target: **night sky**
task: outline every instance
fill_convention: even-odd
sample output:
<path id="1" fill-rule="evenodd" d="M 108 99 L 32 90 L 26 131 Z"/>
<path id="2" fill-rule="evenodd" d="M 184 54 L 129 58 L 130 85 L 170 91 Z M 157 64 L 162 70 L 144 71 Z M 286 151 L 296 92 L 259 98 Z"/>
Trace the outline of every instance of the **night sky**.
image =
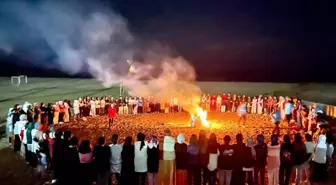
<path id="1" fill-rule="evenodd" d="M 301 81 L 334 81 L 332 72 L 336 57 L 336 18 L 333 4 L 328 1 L 255 1 L 248 0 L 242 1 L 236 0 L 232 1 L 216 0 L 200 1 L 180 0 L 120 0 L 108 1 L 100 0 L 99 2 L 111 7 L 127 19 L 131 32 L 143 39 L 155 40 L 170 47 L 175 52 L 186 58 L 196 69 L 199 80 L 223 80 L 246 81 L 288 81 L 292 82 Z M 3 66 L 0 71 L 3 76 L 15 75 L 21 73 L 38 76 L 65 76 L 61 72 L 42 69 L 37 65 L 32 66 L 34 70 L 22 68 L 23 64 L 29 64 L 29 59 L 11 55 L 2 54 L 1 59 Z"/>

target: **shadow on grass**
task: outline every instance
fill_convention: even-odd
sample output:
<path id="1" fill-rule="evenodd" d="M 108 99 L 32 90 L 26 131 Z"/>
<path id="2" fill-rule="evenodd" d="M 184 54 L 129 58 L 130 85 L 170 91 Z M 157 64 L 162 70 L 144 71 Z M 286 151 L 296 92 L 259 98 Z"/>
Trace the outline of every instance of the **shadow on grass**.
<path id="1" fill-rule="evenodd" d="M 3 185 L 43 185 L 44 183 L 41 179 L 37 177 L 33 174 L 31 169 L 27 169 L 26 165 L 23 159 L 19 154 L 15 153 L 9 148 L 2 148 L 4 149 L 0 149 L 0 184 Z"/>

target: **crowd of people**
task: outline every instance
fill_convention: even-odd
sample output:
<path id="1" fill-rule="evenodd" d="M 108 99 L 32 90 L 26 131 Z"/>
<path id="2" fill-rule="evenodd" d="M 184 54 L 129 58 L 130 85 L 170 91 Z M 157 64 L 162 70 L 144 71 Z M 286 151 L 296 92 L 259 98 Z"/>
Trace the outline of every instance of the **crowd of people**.
<path id="1" fill-rule="evenodd" d="M 150 140 L 146 142 L 144 133 L 138 133 L 135 143 L 132 137 L 127 137 L 121 144 L 117 134 L 113 134 L 111 145 L 107 145 L 104 137 L 99 137 L 97 145 L 93 147 L 89 140 L 82 139 L 79 145 L 79 139 L 68 131 L 61 132 L 54 129 L 53 125 L 91 116 L 108 115 L 112 121 L 116 114 L 132 114 L 156 112 L 166 113 L 183 111 L 176 97 L 169 101 L 155 102 L 149 98 L 121 98 L 117 100 L 105 98 L 80 98 L 72 103 L 68 100 L 56 102 L 45 107 L 44 103 L 31 105 L 26 102 L 23 106 L 17 105 L 9 111 L 8 120 L 8 131 L 15 137 L 10 137 L 10 142 L 15 152 L 21 153 L 33 168 L 41 167 L 46 171 L 52 171 L 55 184 L 90 184 L 94 181 L 98 184 L 110 184 L 114 182 L 121 184 L 144 184 L 148 181 L 150 185 L 159 183 L 156 179 L 165 184 L 216 184 L 218 178 L 220 184 L 264 184 L 265 172 L 267 168 L 268 184 L 288 184 L 292 169 L 296 170 L 296 183 L 305 181 L 326 183 L 328 165 L 334 150 L 332 135 L 325 124 L 321 124 L 314 130 L 307 125 L 317 125 L 318 119 L 318 112 L 313 105 L 308 109 L 299 99 L 266 97 L 253 98 L 227 94 L 217 96 L 203 95 L 199 106 L 210 112 L 240 112 L 239 107 L 243 105 L 248 113 L 271 115 L 276 126 L 281 121 L 293 122 L 307 131 L 314 131 L 315 139 L 309 134 L 284 135 L 281 145 L 278 138 L 280 133 L 275 130 L 271 137 L 271 143 L 265 143 L 262 133 L 256 137 L 256 146 L 252 138 L 247 138 L 246 145 L 241 134 L 237 134 L 235 144 L 231 145 L 231 139 L 228 135 L 224 137 L 224 144 L 220 145 L 214 133 L 207 139 L 205 131 L 201 131 L 199 136 L 192 134 L 186 144 L 183 134 L 179 134 L 176 143 L 169 130 L 165 130 L 165 136 L 161 145 L 157 136 L 150 136 Z M 163 171 L 162 175 L 158 176 L 159 169 Z"/>

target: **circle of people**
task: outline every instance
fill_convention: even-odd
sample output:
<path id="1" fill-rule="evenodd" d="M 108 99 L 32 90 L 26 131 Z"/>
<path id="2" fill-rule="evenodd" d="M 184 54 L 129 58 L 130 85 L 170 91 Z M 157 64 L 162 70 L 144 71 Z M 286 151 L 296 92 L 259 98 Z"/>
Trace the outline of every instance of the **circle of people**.
<path id="1" fill-rule="evenodd" d="M 283 143 L 279 143 L 277 134 L 273 134 L 269 145 L 265 144 L 263 135 L 257 135 L 257 145 L 253 146 L 253 138 L 248 138 L 245 143 L 241 134 L 236 135 L 236 144 L 232 145 L 230 136 L 225 136 L 223 146 L 217 143 L 216 135 L 212 133 L 207 140 L 205 131 L 201 131 L 199 136 L 191 135 L 188 146 L 184 141 L 184 137 L 181 133 L 177 138 L 177 144 L 170 134 L 169 129 L 165 130 L 165 135 L 162 146 L 158 143 L 158 138 L 154 136 L 147 142 L 143 133 L 139 133 L 135 142 L 132 137 L 127 137 L 122 145 L 118 143 L 118 134 L 112 135 L 112 145 L 106 145 L 104 136 L 99 138 L 95 147 L 91 147 L 90 141 L 84 139 L 78 147 L 78 138 L 71 135 L 70 131 L 59 132 L 49 125 L 65 122 L 82 117 L 108 114 L 110 105 L 115 105 L 118 109 L 117 114 L 153 112 L 174 112 L 184 110 L 178 105 L 178 101 L 175 97 L 171 102 L 154 102 L 140 98 L 128 98 L 116 100 L 103 98 L 92 99 L 88 98 L 75 100 L 73 104 L 67 100 L 46 106 L 42 103 L 32 106 L 26 102 L 23 106 L 17 105 L 9 111 L 7 122 L 9 133 L 13 133 L 14 137 L 10 137 L 10 142 L 15 152 L 19 152 L 34 169 L 40 165 L 45 170 L 52 170 L 55 184 L 90 184 L 94 181 L 100 184 L 110 184 L 112 181 L 111 174 L 118 184 L 144 184 L 148 181 L 150 185 L 157 184 L 159 165 L 163 172 L 163 184 L 199 184 L 203 183 L 216 184 L 218 175 L 220 184 L 254 184 L 265 184 L 265 171 L 267 167 L 268 184 L 288 184 L 292 169 L 296 170 L 296 182 L 302 182 L 305 173 L 306 180 L 313 182 L 326 182 L 330 160 L 334 150 L 331 131 L 325 125 L 321 125 L 317 128 L 315 145 L 310 134 L 293 136 L 283 135 Z M 246 104 L 247 113 L 269 114 L 279 110 L 282 119 L 295 120 L 301 120 L 301 124 L 305 122 L 316 123 L 316 117 L 305 118 L 312 112 L 316 114 L 314 107 L 307 109 L 298 99 L 266 97 L 252 98 L 227 94 L 215 96 L 202 95 L 201 105 L 207 110 L 220 112 L 235 111 L 241 103 Z"/>

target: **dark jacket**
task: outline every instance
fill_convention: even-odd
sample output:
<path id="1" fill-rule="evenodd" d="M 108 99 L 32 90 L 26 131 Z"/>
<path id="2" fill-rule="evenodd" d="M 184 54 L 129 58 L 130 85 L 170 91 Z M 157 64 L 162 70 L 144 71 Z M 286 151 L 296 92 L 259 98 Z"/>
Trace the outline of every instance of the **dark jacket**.
<path id="1" fill-rule="evenodd" d="M 188 145 L 187 148 L 187 159 L 188 165 L 197 165 L 195 166 L 199 165 L 199 159 L 200 147 L 197 145 Z"/>
<path id="2" fill-rule="evenodd" d="M 199 161 L 200 165 L 204 167 L 208 165 L 209 161 L 209 155 L 207 151 L 208 139 L 203 140 L 205 141 L 199 141 L 200 152 L 199 155 Z"/>
<path id="3" fill-rule="evenodd" d="M 254 146 L 256 153 L 256 165 L 259 166 L 266 166 L 267 164 L 267 159 L 268 151 L 267 144 L 263 143 L 264 144 L 258 144 Z"/>
<path id="4" fill-rule="evenodd" d="M 243 167 L 249 167 L 250 165 L 250 157 L 252 156 L 252 152 L 250 147 L 248 147 L 243 143 L 239 144 L 237 144 L 233 145 L 234 155 L 234 159 L 235 163 L 234 166 L 234 170 L 241 171 Z"/>
<path id="5" fill-rule="evenodd" d="M 123 172 L 127 173 L 130 172 L 134 172 L 134 145 L 130 145 L 128 146 L 123 146 L 122 153 L 121 151 L 122 165 L 122 169 L 121 173 L 123 174 Z"/>
<path id="6" fill-rule="evenodd" d="M 175 143 L 174 149 L 175 147 L 176 164 L 176 169 L 179 170 L 186 170 L 187 168 L 188 161 L 187 158 L 187 148 L 188 148 L 186 144 L 184 142 L 183 144 Z"/>
<path id="7" fill-rule="evenodd" d="M 147 156 L 148 154 L 147 163 L 147 171 L 150 173 L 158 173 L 159 167 L 159 156 L 160 158 L 159 146 L 155 147 L 149 148 L 147 148 Z"/>
<path id="8" fill-rule="evenodd" d="M 109 171 L 110 171 L 110 160 L 111 154 L 110 147 L 106 145 L 101 146 L 99 145 L 97 146 L 95 146 L 93 150 L 93 154 L 94 162 L 96 169 L 98 173 L 103 173 Z"/>
<path id="9" fill-rule="evenodd" d="M 304 143 L 302 142 L 298 143 L 293 143 L 293 165 L 300 165 L 307 161 L 306 156 L 306 147 Z"/>
<path id="10" fill-rule="evenodd" d="M 219 149 L 220 153 L 218 161 L 218 168 L 224 170 L 233 170 L 234 168 L 234 152 L 233 147 L 232 145 L 228 145 L 222 144 Z"/>
<path id="11" fill-rule="evenodd" d="M 289 167 L 293 165 L 293 157 L 294 149 L 292 144 L 284 143 L 283 143 L 280 148 L 280 165 L 283 166 L 287 166 Z"/>

